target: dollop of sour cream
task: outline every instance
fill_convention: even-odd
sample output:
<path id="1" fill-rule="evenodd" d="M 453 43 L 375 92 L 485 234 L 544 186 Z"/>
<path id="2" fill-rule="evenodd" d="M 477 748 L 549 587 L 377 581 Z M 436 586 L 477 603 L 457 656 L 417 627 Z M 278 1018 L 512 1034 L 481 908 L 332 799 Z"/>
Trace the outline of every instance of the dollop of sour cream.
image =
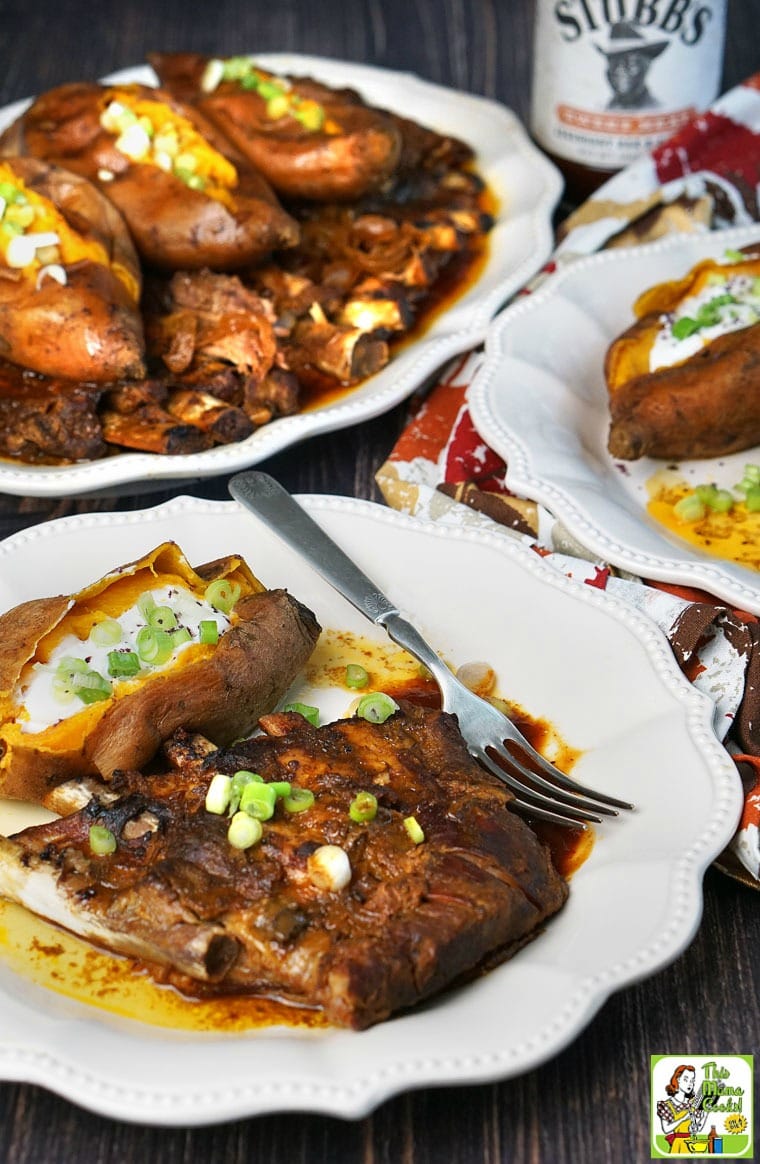
<path id="1" fill-rule="evenodd" d="M 676 311 L 661 316 L 661 327 L 650 350 L 649 367 L 651 372 L 679 363 L 690 358 L 718 337 L 733 331 L 744 329 L 760 321 L 760 282 L 753 276 L 736 274 L 709 283 L 699 293 L 682 300 Z M 672 331 L 679 320 L 697 320 L 701 309 L 705 309 L 718 298 L 731 295 L 733 301 L 722 304 L 715 308 L 718 318 L 716 323 L 699 327 L 688 335 L 681 338 Z"/>
<path id="2" fill-rule="evenodd" d="M 64 704 L 55 698 L 53 684 L 58 665 L 65 657 L 85 660 L 89 668 L 108 678 L 108 655 L 111 650 L 136 650 L 136 635 L 146 624 L 146 617 L 135 604 L 121 613 L 117 619 L 122 631 L 120 642 L 102 646 L 90 638 L 83 640 L 72 634 L 63 636 L 45 663 L 35 663 L 25 671 L 15 695 L 16 706 L 22 709 L 20 725 L 23 732 L 37 733 L 83 710 L 85 705 L 78 697 Z M 171 606 L 179 625 L 190 631 L 191 639 L 177 645 L 172 654 L 163 664 L 142 666 L 137 676 L 126 679 L 111 679 L 115 690 L 123 683 L 133 683 L 146 675 L 166 670 L 173 665 L 180 654 L 199 640 L 199 629 L 201 621 L 215 621 L 220 638 L 231 624 L 226 615 L 184 588 L 176 586 L 166 586 L 149 591 L 157 606 Z"/>

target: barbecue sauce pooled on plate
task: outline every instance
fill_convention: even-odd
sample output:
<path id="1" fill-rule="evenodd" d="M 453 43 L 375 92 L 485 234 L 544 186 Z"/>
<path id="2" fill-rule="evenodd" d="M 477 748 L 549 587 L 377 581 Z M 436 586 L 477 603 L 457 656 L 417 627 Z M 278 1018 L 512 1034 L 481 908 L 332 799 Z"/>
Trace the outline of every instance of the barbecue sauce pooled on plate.
<path id="1" fill-rule="evenodd" d="M 187 981 L 187 994 L 161 981 L 162 967 L 148 966 L 138 960 L 104 951 L 17 906 L 0 900 L 0 964 L 26 980 L 81 1003 L 124 1017 L 159 1027 L 189 1031 L 239 1032 L 273 1026 L 312 1029 L 328 1026 L 320 1010 L 286 1003 L 279 999 L 241 993 L 204 995 L 203 985 Z M 371 677 L 367 689 L 381 690 L 394 698 L 429 707 L 441 706 L 438 688 L 411 657 L 392 643 L 375 642 L 350 632 L 325 630 L 303 674 L 306 690 L 321 689 L 337 706 L 335 716 L 351 715 L 357 692 L 344 684 L 347 664 L 363 665 Z M 535 830 L 548 847 L 557 870 L 567 878 L 587 859 L 593 844 L 593 832 L 536 823 Z M 545 748 L 560 768 L 569 772 L 579 753 L 561 740 L 548 722 L 533 718 L 519 708 L 507 705 L 519 728 L 540 751 Z M 16 802 L 1 802 L 0 828 L 7 834 L 52 815 Z M 322 718 L 333 718 L 332 711 Z"/>

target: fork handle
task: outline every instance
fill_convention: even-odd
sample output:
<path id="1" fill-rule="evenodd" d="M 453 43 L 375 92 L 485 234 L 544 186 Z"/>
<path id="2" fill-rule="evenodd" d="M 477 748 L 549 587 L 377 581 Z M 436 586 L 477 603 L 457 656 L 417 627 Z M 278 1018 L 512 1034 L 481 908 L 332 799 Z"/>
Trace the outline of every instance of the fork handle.
<path id="1" fill-rule="evenodd" d="M 228 484 L 232 496 L 257 516 L 301 556 L 324 578 L 371 622 L 385 626 L 387 621 L 399 616 L 398 610 L 363 571 L 353 562 L 279 483 L 269 475 L 255 470 L 235 475 Z"/>

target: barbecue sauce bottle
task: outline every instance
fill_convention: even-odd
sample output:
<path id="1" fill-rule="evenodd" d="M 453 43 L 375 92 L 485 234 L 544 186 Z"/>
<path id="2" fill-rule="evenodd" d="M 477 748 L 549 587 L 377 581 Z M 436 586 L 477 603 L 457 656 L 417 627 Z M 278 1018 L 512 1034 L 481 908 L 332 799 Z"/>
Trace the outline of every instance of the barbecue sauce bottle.
<path id="1" fill-rule="evenodd" d="M 727 0 L 537 0 L 534 33 L 531 123 L 533 137 L 563 171 L 570 199 L 580 201 L 619 170 L 675 133 L 694 114 L 710 105 L 720 90 Z"/>

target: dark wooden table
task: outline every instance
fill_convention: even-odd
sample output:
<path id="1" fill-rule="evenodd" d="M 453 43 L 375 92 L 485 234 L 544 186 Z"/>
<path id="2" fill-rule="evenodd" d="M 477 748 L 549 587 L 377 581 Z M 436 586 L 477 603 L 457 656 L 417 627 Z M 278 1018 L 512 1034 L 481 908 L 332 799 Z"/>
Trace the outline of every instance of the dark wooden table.
<path id="1" fill-rule="evenodd" d="M 610 999 L 585 1031 L 556 1059 L 520 1078 L 492 1085 L 420 1091 L 390 1100 L 365 1120 L 353 1123 L 319 1116 L 272 1116 L 201 1129 L 162 1129 L 105 1120 L 35 1086 L 0 1084 L 0 1160 L 6 1164 L 34 1164 L 80 1160 L 129 1162 L 250 1161 L 261 1163 L 469 1164 L 544 1161 L 557 1164 L 648 1159 L 649 1054 L 754 1052 L 760 1044 L 758 957 L 760 950 L 760 896 L 711 869 L 706 878 L 704 916 L 696 939 L 668 969 Z M 69 80 L 94 77 L 143 60 L 147 51 L 186 49 L 227 55 L 242 51 L 296 51 L 414 71 L 429 80 L 497 98 L 528 119 L 532 3 L 528 0 L 293 0 L 132 0 L 92 5 L 79 0 L 54 5 L 43 0 L 0 0 L 0 104 Z M 293 491 L 344 494 L 379 499 L 373 477 L 406 422 L 402 406 L 359 428 L 314 438 L 262 465 Z M 76 512 L 135 509 L 163 501 L 179 489 L 132 495 L 128 488 L 109 498 L 24 499 L 0 496 L 0 537 L 40 521 Z M 730 0 L 724 89 L 760 68 L 760 0 Z M 214 499 L 227 499 L 226 478 L 201 481 L 182 491 Z"/>

